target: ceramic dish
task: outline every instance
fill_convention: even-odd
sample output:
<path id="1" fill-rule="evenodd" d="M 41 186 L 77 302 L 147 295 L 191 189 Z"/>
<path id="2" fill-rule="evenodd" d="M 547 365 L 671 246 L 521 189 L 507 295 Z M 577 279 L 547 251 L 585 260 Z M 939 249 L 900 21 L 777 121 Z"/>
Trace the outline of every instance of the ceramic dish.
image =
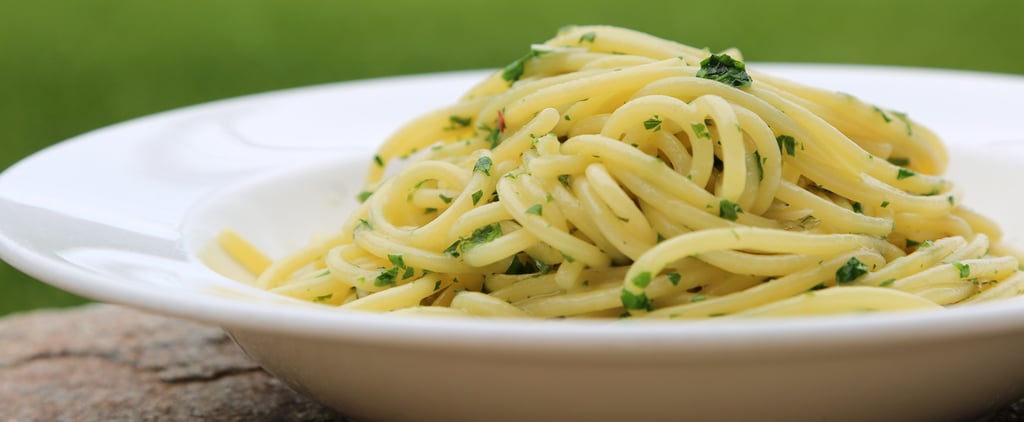
<path id="1" fill-rule="evenodd" d="M 223 326 L 256 361 L 296 389 L 358 420 L 739 420 L 963 420 L 981 415 L 1024 396 L 1024 301 L 1015 301 L 935 312 L 730 322 L 520 321 L 404 317 L 350 312 L 284 300 L 216 273 L 200 259 L 215 233 L 229 225 L 276 257 L 337 226 L 353 201 L 373 148 L 400 123 L 435 106 L 451 102 L 485 73 L 462 72 L 343 83 L 239 98 L 155 115 L 82 135 L 33 155 L 0 174 L 0 258 L 35 277 L 83 296 Z M 1013 182 L 1024 179 L 1024 147 L 1019 126 L 1024 103 L 1024 78 L 967 72 L 875 67 L 761 64 L 760 70 L 849 93 L 909 114 L 941 135 L 953 151 L 950 175 L 966 192 L 966 203 L 998 220 L 1014 243 L 1024 239 L 1023 200 Z"/>

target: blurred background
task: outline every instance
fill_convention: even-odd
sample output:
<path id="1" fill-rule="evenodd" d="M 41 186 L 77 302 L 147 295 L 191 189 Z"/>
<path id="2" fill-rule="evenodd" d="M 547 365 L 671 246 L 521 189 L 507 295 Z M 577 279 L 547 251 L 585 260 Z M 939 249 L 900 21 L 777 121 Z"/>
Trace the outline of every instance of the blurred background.
<path id="1" fill-rule="evenodd" d="M 81 133 L 138 116 L 201 102 L 276 89 L 390 75 L 500 67 L 525 53 L 531 43 L 544 41 L 566 24 L 610 24 L 628 27 L 710 50 L 740 47 L 748 61 L 823 62 L 935 67 L 1024 74 L 1024 0 L 869 0 L 832 2 L 817 0 L 648 1 L 644 0 L 524 0 L 486 3 L 457 0 L 328 1 L 324 0 L 234 1 L 181 0 L 160 2 L 96 0 L 87 1 L 0 1 L 0 171 L 39 149 Z M 35 308 L 75 305 L 85 300 L 34 281 L 0 261 L 0 315 Z"/>

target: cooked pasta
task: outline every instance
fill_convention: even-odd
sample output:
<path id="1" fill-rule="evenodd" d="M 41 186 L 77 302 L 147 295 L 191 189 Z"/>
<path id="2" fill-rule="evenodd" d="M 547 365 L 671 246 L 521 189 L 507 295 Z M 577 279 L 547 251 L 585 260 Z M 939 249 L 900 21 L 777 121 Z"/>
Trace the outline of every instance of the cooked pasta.
<path id="1" fill-rule="evenodd" d="M 1001 243 L 995 224 L 961 206 L 961 194 L 942 176 L 948 157 L 939 138 L 901 113 L 868 104 L 854 97 L 802 85 L 747 69 L 735 49 L 717 54 L 625 29 L 602 26 L 571 27 L 471 88 L 460 101 L 413 120 L 388 139 L 373 158 L 359 206 L 338 234 L 266 265 L 265 258 L 228 232 L 221 244 L 257 274 L 257 286 L 285 295 L 347 309 L 430 315 L 470 315 L 504 317 L 618 317 L 683 318 L 773 316 L 939 308 L 1019 295 L 1024 279 L 1012 250 Z"/>

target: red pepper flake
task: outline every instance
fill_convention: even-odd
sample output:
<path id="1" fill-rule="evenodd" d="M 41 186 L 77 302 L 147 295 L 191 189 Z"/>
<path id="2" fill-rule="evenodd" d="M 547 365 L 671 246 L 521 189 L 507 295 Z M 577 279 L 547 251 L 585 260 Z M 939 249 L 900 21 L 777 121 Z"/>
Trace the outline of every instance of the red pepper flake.
<path id="1" fill-rule="evenodd" d="M 504 116 L 502 110 L 499 110 L 497 114 L 497 129 L 499 133 L 503 133 L 506 127 Z"/>

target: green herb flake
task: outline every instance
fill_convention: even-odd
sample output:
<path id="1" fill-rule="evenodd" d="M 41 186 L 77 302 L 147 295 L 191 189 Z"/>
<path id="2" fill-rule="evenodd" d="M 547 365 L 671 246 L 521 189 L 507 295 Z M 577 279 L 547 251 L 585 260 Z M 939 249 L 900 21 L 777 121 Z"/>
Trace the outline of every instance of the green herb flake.
<path id="1" fill-rule="evenodd" d="M 838 269 L 837 268 L 835 280 L 839 283 L 849 283 L 869 272 L 867 265 L 865 264 L 855 257 L 851 257 L 847 262 Z"/>
<path id="2" fill-rule="evenodd" d="M 905 124 L 906 128 L 906 133 L 908 137 L 913 135 L 912 125 L 909 118 L 907 114 L 902 112 L 892 112 L 892 114 L 901 120 Z"/>
<path id="3" fill-rule="evenodd" d="M 570 186 L 569 181 L 570 175 L 566 174 L 562 174 L 557 177 L 558 180 L 561 184 L 567 188 Z"/>
<path id="4" fill-rule="evenodd" d="M 567 263 L 571 263 L 575 262 L 575 258 L 572 256 L 565 253 L 562 253 L 562 255 L 564 259 Z"/>
<path id="5" fill-rule="evenodd" d="M 786 135 L 779 135 L 776 139 L 780 149 L 780 152 L 784 152 L 788 155 L 795 156 L 796 148 L 796 140 L 792 136 Z"/>
<path id="6" fill-rule="evenodd" d="M 443 252 L 453 257 L 460 257 L 460 250 L 463 239 L 459 239 L 454 242 L 447 248 Z"/>
<path id="7" fill-rule="evenodd" d="M 905 244 L 905 248 L 908 249 L 916 247 L 920 245 L 920 242 L 915 241 L 911 239 L 906 239 Z"/>
<path id="8" fill-rule="evenodd" d="M 382 272 L 375 278 L 374 285 L 378 287 L 392 286 L 396 284 L 396 280 L 398 272 L 397 266 Z"/>
<path id="9" fill-rule="evenodd" d="M 437 280 L 434 285 L 433 290 L 435 292 L 439 290 L 441 286 L 442 282 L 441 280 Z"/>
<path id="10" fill-rule="evenodd" d="M 898 171 L 897 176 L 897 180 L 900 180 L 908 178 L 916 175 L 916 173 L 912 171 L 905 168 L 900 168 Z"/>
<path id="11" fill-rule="evenodd" d="M 949 195 L 948 197 L 947 195 L 947 201 L 951 206 L 955 206 L 955 199 L 953 195 Z"/>
<path id="12" fill-rule="evenodd" d="M 482 198 L 483 194 L 482 190 L 479 190 L 474 192 L 471 196 L 473 204 L 473 205 L 477 205 L 480 199 Z"/>
<path id="13" fill-rule="evenodd" d="M 741 61 L 735 60 L 730 56 L 726 54 L 714 54 L 701 61 L 700 68 L 695 75 L 698 77 L 713 80 L 735 87 L 751 86 L 752 80 L 745 70 L 745 64 Z"/>
<path id="14" fill-rule="evenodd" d="M 474 172 L 480 172 L 490 177 L 490 171 L 493 164 L 492 159 L 487 156 L 481 156 L 477 161 L 473 169 Z"/>
<path id="15" fill-rule="evenodd" d="M 649 272 L 645 271 L 636 275 L 632 280 L 633 285 L 640 288 L 646 288 L 650 283 L 653 275 Z"/>
<path id="16" fill-rule="evenodd" d="M 373 193 L 373 191 L 361 191 L 357 196 L 357 200 L 361 203 L 362 203 L 369 199 L 369 198 Z"/>
<path id="17" fill-rule="evenodd" d="M 320 303 L 329 300 L 333 298 L 333 293 L 329 293 L 327 294 L 315 297 L 313 300 L 314 303 Z"/>
<path id="18" fill-rule="evenodd" d="M 404 268 L 407 265 L 405 265 L 403 256 L 400 254 L 389 254 L 387 255 L 389 262 L 398 267 Z"/>
<path id="19" fill-rule="evenodd" d="M 890 203 L 890 202 L 886 200 L 887 201 L 882 201 L 880 205 L 881 208 L 887 208 Z"/>
<path id="20" fill-rule="evenodd" d="M 375 164 L 379 167 L 383 167 L 384 166 L 384 162 L 383 158 L 379 155 L 374 155 L 373 159 Z"/>
<path id="21" fill-rule="evenodd" d="M 758 151 L 754 150 L 753 154 L 755 161 L 758 178 L 759 181 L 763 181 L 764 173 L 762 159 Z"/>
<path id="22" fill-rule="evenodd" d="M 452 202 L 453 198 L 445 195 L 443 194 L 439 194 L 438 196 L 443 202 L 447 204 Z"/>
<path id="23" fill-rule="evenodd" d="M 863 209 L 861 203 L 857 202 L 853 202 L 851 205 L 853 211 L 859 214 L 863 214 Z"/>
<path id="24" fill-rule="evenodd" d="M 540 216 L 544 215 L 543 214 L 543 208 L 541 204 L 535 204 L 531 206 L 525 211 L 528 214 L 532 214 Z"/>
<path id="25" fill-rule="evenodd" d="M 356 230 L 365 229 L 372 229 L 372 226 L 368 220 L 364 219 L 360 219 L 358 224 L 357 224 L 355 228 Z"/>
<path id="26" fill-rule="evenodd" d="M 524 262 L 520 260 L 518 255 L 514 255 L 511 261 L 509 266 L 506 271 L 506 274 L 526 274 L 530 272 L 529 268 L 528 268 Z"/>
<path id="27" fill-rule="evenodd" d="M 674 273 L 669 273 L 666 275 L 669 280 L 673 286 L 677 286 L 679 283 L 681 279 L 681 274 L 677 273 L 672 272 Z"/>
<path id="28" fill-rule="evenodd" d="M 469 250 L 478 245 L 489 242 L 501 236 L 502 234 L 501 224 L 493 223 L 486 226 L 481 227 L 475 230 L 470 237 L 466 239 L 462 242 L 461 249 L 464 253 Z"/>
<path id="29" fill-rule="evenodd" d="M 882 109 L 876 106 L 872 107 L 876 112 L 880 114 L 884 121 L 887 123 L 891 122 L 892 120 Z"/>
<path id="30" fill-rule="evenodd" d="M 711 139 L 711 134 L 707 131 L 707 127 L 702 123 L 695 123 L 690 125 L 695 134 L 698 138 Z"/>
<path id="31" fill-rule="evenodd" d="M 464 117 L 453 115 L 449 116 L 449 121 L 450 125 L 446 129 L 450 130 L 455 129 L 469 127 L 472 123 L 472 117 Z"/>
<path id="32" fill-rule="evenodd" d="M 965 264 L 961 262 L 955 262 L 951 264 L 958 270 L 960 278 L 964 279 L 970 277 L 971 270 L 969 264 Z"/>
<path id="33" fill-rule="evenodd" d="M 425 214 L 430 214 L 435 213 L 439 210 L 438 209 L 433 207 L 432 207 L 425 208 L 424 213 Z"/>
<path id="34" fill-rule="evenodd" d="M 646 130 L 651 130 L 655 132 L 660 131 L 661 129 L 662 120 L 659 119 L 657 115 L 644 121 L 643 125 Z"/>
<path id="35" fill-rule="evenodd" d="M 594 32 L 586 32 L 579 37 L 578 44 L 581 44 L 585 42 L 587 42 L 593 44 L 596 38 L 596 33 Z"/>
<path id="36" fill-rule="evenodd" d="M 690 301 L 693 302 L 698 302 L 703 301 L 707 298 L 706 297 L 705 295 L 697 295 L 693 297 L 692 297 Z"/>
<path id="37" fill-rule="evenodd" d="M 879 283 L 878 287 L 886 287 L 890 286 L 894 284 L 895 280 L 894 278 L 890 278 Z"/>
<path id="38" fill-rule="evenodd" d="M 645 293 L 635 294 L 625 289 L 623 289 L 620 296 L 620 299 L 624 307 L 628 310 L 638 310 L 643 309 L 648 311 L 653 309 L 653 305 L 650 299 L 646 295 Z"/>
<path id="39" fill-rule="evenodd" d="M 743 212 L 739 204 L 734 203 L 731 201 L 722 199 L 719 204 L 719 216 L 728 220 L 732 221 L 736 221 L 738 218 L 738 214 Z"/>
<path id="40" fill-rule="evenodd" d="M 896 166 L 905 167 L 909 166 L 910 162 L 910 158 L 904 157 L 891 157 L 886 159 L 888 162 Z"/>
<path id="41" fill-rule="evenodd" d="M 530 59 L 539 55 L 537 51 L 531 49 L 531 51 L 525 55 L 515 60 L 504 68 L 501 75 L 502 79 L 509 83 L 509 85 L 520 79 L 525 72 L 525 63 Z"/>

